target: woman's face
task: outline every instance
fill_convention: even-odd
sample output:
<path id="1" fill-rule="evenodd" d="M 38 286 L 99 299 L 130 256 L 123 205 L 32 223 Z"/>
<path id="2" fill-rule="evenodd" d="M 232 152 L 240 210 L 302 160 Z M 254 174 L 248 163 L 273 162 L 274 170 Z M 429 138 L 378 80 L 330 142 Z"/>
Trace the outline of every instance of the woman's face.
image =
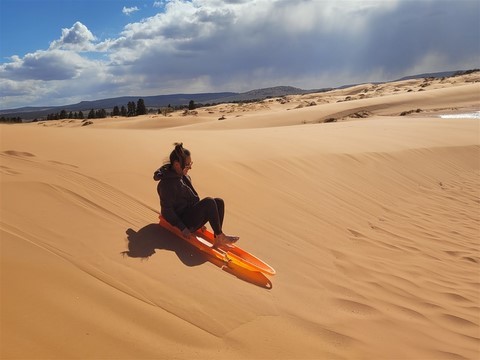
<path id="1" fill-rule="evenodd" d="M 188 171 L 192 168 L 193 163 L 191 157 L 192 156 L 187 156 L 186 160 L 185 161 L 185 166 L 183 170 L 183 175 L 187 175 Z"/>
<path id="2" fill-rule="evenodd" d="M 178 175 L 187 175 L 188 171 L 192 168 L 193 163 L 191 157 L 192 156 L 187 156 L 187 158 L 185 160 L 185 167 L 182 169 L 180 162 L 176 161 L 175 160 L 174 167 L 174 168 Z"/>

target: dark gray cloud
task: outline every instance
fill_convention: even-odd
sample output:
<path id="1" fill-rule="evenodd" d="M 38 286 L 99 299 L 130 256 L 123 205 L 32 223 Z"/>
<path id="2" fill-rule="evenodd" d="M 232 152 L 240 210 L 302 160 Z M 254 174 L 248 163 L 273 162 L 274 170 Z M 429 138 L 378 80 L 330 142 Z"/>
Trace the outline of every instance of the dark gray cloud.
<path id="1" fill-rule="evenodd" d="M 431 62 L 436 57 L 443 57 L 444 66 L 461 66 L 463 60 L 476 59 L 480 61 L 480 14 L 479 1 L 405 1 L 399 3 L 397 8 L 393 11 L 375 19 L 371 23 L 364 35 L 365 42 L 355 51 L 360 55 L 357 62 L 352 63 L 354 69 L 358 71 L 366 71 L 381 67 L 394 76 L 402 74 L 432 55 Z M 433 65 L 432 70 L 442 70 Z M 478 66 L 478 64 L 471 63 L 472 66 Z"/>

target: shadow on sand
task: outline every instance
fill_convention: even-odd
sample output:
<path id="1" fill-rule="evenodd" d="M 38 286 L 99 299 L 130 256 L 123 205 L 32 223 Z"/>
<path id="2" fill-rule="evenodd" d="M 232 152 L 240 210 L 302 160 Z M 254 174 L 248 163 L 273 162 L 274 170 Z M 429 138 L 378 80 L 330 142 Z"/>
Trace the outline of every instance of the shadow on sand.
<path id="1" fill-rule="evenodd" d="M 140 258 L 145 259 L 155 254 L 157 249 L 162 250 L 173 251 L 182 262 L 184 264 L 191 267 L 200 265 L 206 262 L 210 262 L 218 267 L 242 280 L 267 289 L 272 289 L 272 282 L 263 273 L 250 271 L 233 264 L 226 265 L 223 261 L 203 253 L 187 242 L 182 240 L 159 225 L 159 224 L 151 223 L 137 231 L 130 228 L 126 230 L 128 245 L 128 250 L 121 254 L 134 258 Z"/>

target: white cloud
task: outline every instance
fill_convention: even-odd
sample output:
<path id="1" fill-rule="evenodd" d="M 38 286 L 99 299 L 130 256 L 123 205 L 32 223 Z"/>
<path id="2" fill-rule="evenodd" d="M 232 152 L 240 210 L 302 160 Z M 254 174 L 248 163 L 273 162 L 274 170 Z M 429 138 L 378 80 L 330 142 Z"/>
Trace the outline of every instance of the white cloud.
<path id="1" fill-rule="evenodd" d="M 124 6 L 122 10 L 122 13 L 128 16 L 135 12 L 139 11 L 139 8 L 135 6 L 133 7 L 126 7 Z"/>
<path id="2" fill-rule="evenodd" d="M 82 57 L 77 53 L 72 51 L 60 50 L 59 49 L 44 51 L 40 50 L 34 53 L 26 54 L 22 59 L 14 55 L 11 62 L 0 66 L 0 77 L 12 80 L 41 80 L 45 81 L 58 80 L 66 80 L 75 79 L 83 69 L 90 66 L 90 62 L 86 59 Z"/>
<path id="3" fill-rule="evenodd" d="M 20 106 L 33 105 L 58 105 L 90 99 L 101 93 L 108 94 L 114 86 L 115 78 L 109 74 L 107 64 L 101 61 L 90 60 L 74 52 L 56 49 L 45 51 L 39 51 L 29 54 L 22 58 L 16 56 L 12 58 L 10 63 L 0 65 L 0 85 L 3 108 L 19 106 L 20 100 Z"/>
<path id="4" fill-rule="evenodd" d="M 6 79 L 2 79 L 0 82 L 2 89 L 2 93 L 4 97 L 8 97 L 21 96 L 29 95 L 34 87 L 35 89 L 34 82 L 30 83 L 29 86 L 25 86 L 20 82 L 12 80 Z"/>
<path id="5" fill-rule="evenodd" d="M 95 36 L 93 35 L 87 27 L 80 22 L 76 22 L 70 29 L 63 28 L 61 37 L 57 40 L 53 41 L 50 45 L 50 49 L 65 49 L 79 51 L 90 51 L 94 49 L 94 46 L 92 42 L 96 40 Z"/>

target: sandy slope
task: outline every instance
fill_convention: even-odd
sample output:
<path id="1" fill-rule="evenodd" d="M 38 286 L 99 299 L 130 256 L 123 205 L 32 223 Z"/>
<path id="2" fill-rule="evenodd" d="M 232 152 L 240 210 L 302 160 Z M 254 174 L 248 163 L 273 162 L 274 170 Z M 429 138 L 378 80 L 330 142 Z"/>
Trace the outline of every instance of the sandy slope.
<path id="1" fill-rule="evenodd" d="M 480 197 L 480 129 L 478 119 L 442 119 L 432 116 L 435 111 L 478 109 L 480 87 L 474 74 L 442 81 L 408 81 L 377 86 L 368 85 L 327 93 L 268 100 L 260 104 L 222 105 L 198 110 L 197 115 L 103 120 L 84 127 L 76 120 L 0 127 L 1 213 L 1 313 L 0 354 L 3 359 L 25 358 L 212 359 L 476 359 L 480 354 Z M 152 173 L 163 162 L 174 141 L 181 140 L 193 152 L 194 169 L 190 173 L 201 196 L 222 196 L 227 202 L 226 231 L 241 235 L 241 245 L 273 266 L 278 274 L 269 279 L 234 271 L 226 271 L 157 226 L 158 204 Z M 421 109 L 420 113 L 399 117 L 400 112 Z M 338 122 L 320 123 L 332 117 Z M 367 118 L 353 118 L 355 112 Z"/>

